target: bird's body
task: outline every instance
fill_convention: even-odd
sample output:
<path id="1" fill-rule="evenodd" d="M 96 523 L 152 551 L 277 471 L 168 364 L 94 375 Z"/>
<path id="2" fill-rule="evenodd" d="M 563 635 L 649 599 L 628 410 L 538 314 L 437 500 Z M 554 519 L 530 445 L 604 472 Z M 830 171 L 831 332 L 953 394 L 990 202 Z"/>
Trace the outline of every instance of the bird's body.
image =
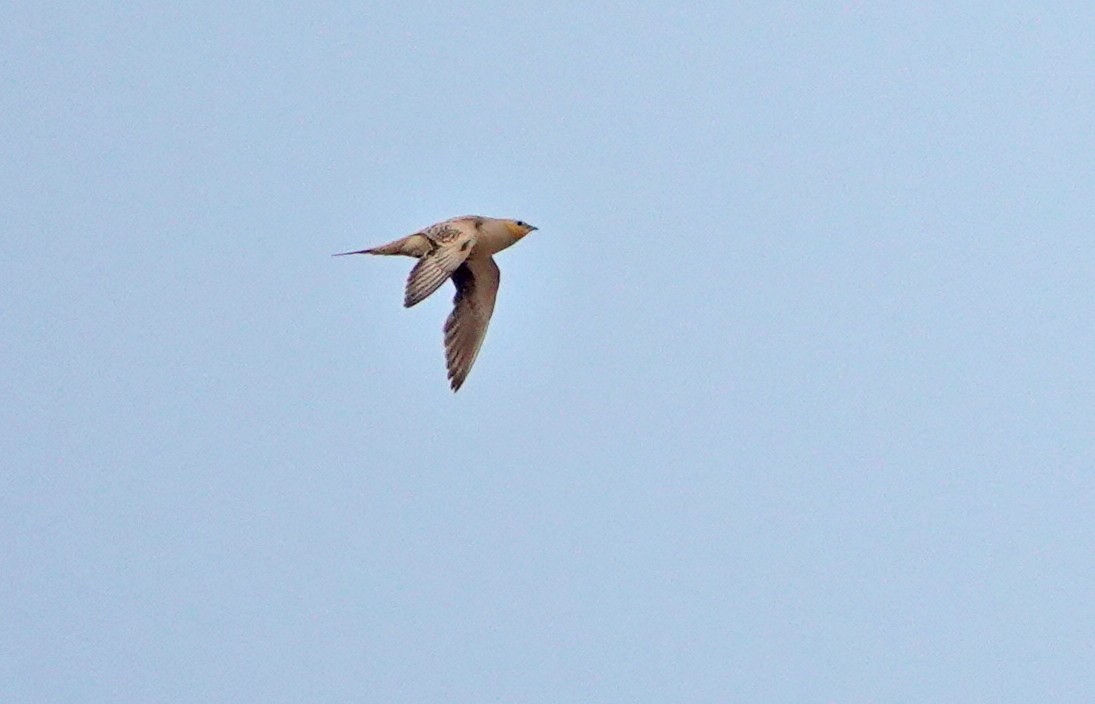
<path id="1" fill-rule="evenodd" d="M 413 257 L 418 260 L 408 276 L 405 293 L 404 306 L 410 307 L 425 299 L 451 278 L 456 288 L 454 308 L 443 327 L 448 375 L 453 391 L 458 390 L 466 378 L 482 344 L 493 310 L 500 279 L 499 270 L 492 256 L 515 243 L 536 228 L 521 221 L 473 216 L 464 216 L 436 223 L 410 235 L 381 246 L 342 254 L 400 255 Z"/>

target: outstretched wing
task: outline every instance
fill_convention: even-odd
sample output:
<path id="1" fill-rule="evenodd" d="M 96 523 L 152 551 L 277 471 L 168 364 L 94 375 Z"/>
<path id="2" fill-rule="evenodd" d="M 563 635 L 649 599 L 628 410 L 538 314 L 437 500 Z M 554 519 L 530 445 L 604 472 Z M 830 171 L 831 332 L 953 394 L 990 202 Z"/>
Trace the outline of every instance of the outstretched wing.
<path id="1" fill-rule="evenodd" d="M 464 262 L 468 257 L 476 243 L 475 229 L 449 226 L 436 229 L 432 228 L 422 233 L 428 237 L 431 247 L 430 251 L 422 255 L 409 274 L 406 285 L 404 305 L 409 308 L 423 300 L 439 288 Z"/>
<path id="2" fill-rule="evenodd" d="M 444 326 L 444 339 L 448 374 L 453 392 L 458 390 L 464 382 L 476 358 L 485 336 L 494 307 L 500 280 L 500 272 L 492 257 L 478 257 L 464 263 L 453 272 L 452 278 L 456 287 L 453 310 Z"/>

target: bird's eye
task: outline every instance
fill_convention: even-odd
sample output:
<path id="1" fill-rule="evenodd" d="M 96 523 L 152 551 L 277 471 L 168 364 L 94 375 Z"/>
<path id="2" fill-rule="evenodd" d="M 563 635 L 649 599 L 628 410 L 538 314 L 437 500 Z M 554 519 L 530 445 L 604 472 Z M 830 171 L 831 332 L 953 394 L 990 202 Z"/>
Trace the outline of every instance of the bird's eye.
<path id="1" fill-rule="evenodd" d="M 522 221 L 517 221 L 517 225 L 521 227 L 527 227 L 527 223 L 526 223 Z"/>

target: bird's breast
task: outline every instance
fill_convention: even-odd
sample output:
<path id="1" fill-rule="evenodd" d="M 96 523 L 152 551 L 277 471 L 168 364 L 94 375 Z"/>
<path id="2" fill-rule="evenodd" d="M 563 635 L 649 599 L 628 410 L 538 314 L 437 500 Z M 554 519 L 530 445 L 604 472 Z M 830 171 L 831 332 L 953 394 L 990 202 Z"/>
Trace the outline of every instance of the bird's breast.
<path id="1" fill-rule="evenodd" d="M 476 249 L 492 255 L 514 244 L 516 240 L 507 230 L 499 231 L 495 228 L 489 227 L 484 227 L 477 238 L 477 245 Z"/>

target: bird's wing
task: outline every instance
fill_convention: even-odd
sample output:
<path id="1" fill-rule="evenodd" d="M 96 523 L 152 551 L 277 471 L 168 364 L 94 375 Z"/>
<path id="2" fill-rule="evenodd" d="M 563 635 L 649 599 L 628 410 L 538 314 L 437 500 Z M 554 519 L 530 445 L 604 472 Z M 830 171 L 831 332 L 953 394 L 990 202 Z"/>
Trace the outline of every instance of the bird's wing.
<path id="1" fill-rule="evenodd" d="M 500 271 L 493 259 L 489 257 L 477 257 L 462 264 L 452 275 L 456 290 L 453 309 L 444 326 L 444 340 L 448 374 L 453 392 L 458 390 L 464 382 L 475 360 L 484 339 L 494 307 L 500 280 Z"/>
<path id="2" fill-rule="evenodd" d="M 422 255 L 409 274 L 406 285 L 404 305 L 409 308 L 423 300 L 439 288 L 465 261 L 476 244 L 476 230 L 472 228 L 450 226 L 438 229 L 432 228 L 421 233 L 429 239 L 431 248 L 429 252 Z"/>

